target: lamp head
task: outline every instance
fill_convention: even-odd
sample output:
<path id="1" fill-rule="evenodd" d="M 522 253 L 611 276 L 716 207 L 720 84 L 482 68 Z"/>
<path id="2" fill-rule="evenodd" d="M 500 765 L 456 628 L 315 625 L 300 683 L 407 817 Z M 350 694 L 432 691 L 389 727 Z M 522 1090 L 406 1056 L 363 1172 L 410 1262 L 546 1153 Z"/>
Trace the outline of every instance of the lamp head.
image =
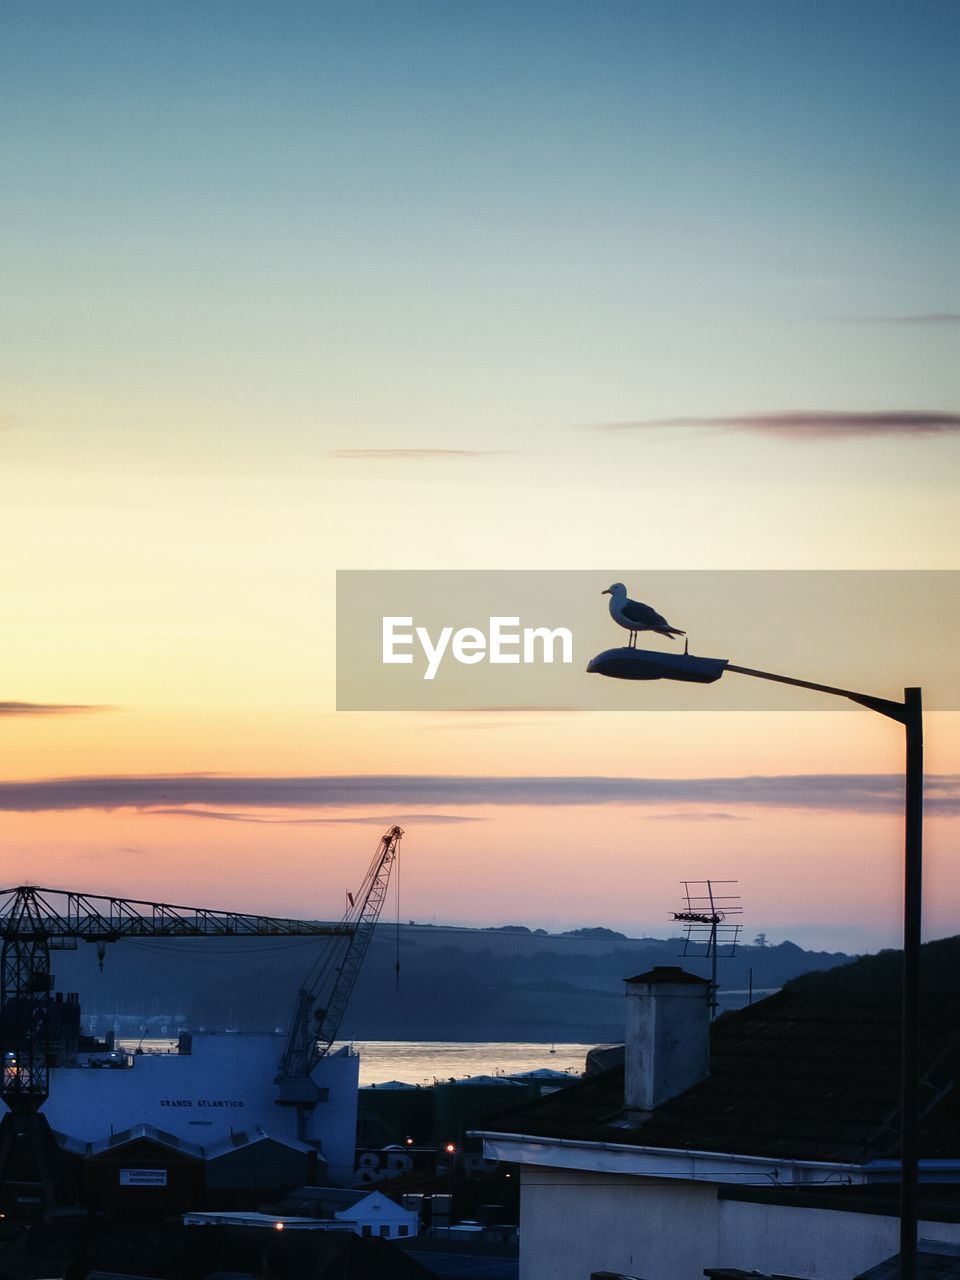
<path id="1" fill-rule="evenodd" d="M 630 646 L 606 650 L 591 660 L 587 668 L 588 672 L 614 678 L 641 681 L 665 679 L 691 683 L 713 683 L 721 677 L 727 665 L 727 659 L 704 658 L 692 655 L 637 649 Z"/>

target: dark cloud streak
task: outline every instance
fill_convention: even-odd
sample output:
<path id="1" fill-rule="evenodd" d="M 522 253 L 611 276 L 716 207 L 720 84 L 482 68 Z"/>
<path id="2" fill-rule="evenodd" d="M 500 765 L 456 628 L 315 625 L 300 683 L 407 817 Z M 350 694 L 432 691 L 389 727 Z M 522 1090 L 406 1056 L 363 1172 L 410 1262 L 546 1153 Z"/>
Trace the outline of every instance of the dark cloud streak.
<path id="1" fill-rule="evenodd" d="M 361 449 L 343 449 L 328 451 L 328 456 L 341 460 L 390 460 L 415 461 L 433 459 L 453 460 L 497 456 L 502 451 L 435 448 L 377 448 Z"/>
<path id="2" fill-rule="evenodd" d="M 145 808 L 140 811 L 152 815 L 162 815 L 273 826 L 370 825 L 388 827 L 396 823 L 411 822 L 428 825 L 443 825 L 486 821 L 481 817 L 430 813 L 390 815 L 386 817 L 370 815 L 345 817 L 313 817 L 297 818 L 267 817 L 249 813 L 182 807 Z"/>
<path id="3" fill-rule="evenodd" d="M 960 313 L 936 312 L 900 315 L 874 316 L 863 316 L 848 318 L 847 323 L 858 323 L 900 326 L 955 326 L 960 325 Z"/>
<path id="4" fill-rule="evenodd" d="M 111 706 L 92 704 L 43 704 L 14 701 L 2 701 L 0 705 L 0 717 L 31 717 L 95 713 L 113 710 Z"/>
<path id="5" fill-rule="evenodd" d="M 960 413 L 919 410 L 898 410 L 859 412 L 820 410 L 801 410 L 727 416 L 691 416 L 597 424 L 590 429 L 598 431 L 625 432 L 667 427 L 710 427 L 728 430 L 749 431 L 798 439 L 813 439 L 887 435 L 930 435 L 960 432 Z"/>
<path id="6" fill-rule="evenodd" d="M 587 776 L 561 777 L 544 776 L 492 777 L 378 775 L 262 777 L 211 775 L 111 776 L 48 779 L 0 783 L 0 810 L 20 812 L 63 811 L 87 808 L 111 809 L 168 810 L 196 806 L 238 814 L 250 809 L 394 808 L 407 812 L 417 807 L 462 806 L 706 805 L 721 810 L 733 805 L 872 813 L 899 812 L 903 802 L 903 780 L 900 774 L 830 774 L 676 779 Z M 960 814 L 960 775 L 929 775 L 926 781 L 927 808 L 931 813 Z"/>
<path id="7" fill-rule="evenodd" d="M 707 811 L 677 812 L 673 812 L 650 814 L 651 819 L 660 821 L 695 822 L 718 821 L 747 821 L 746 817 L 741 814 L 736 814 L 720 811 Z"/>

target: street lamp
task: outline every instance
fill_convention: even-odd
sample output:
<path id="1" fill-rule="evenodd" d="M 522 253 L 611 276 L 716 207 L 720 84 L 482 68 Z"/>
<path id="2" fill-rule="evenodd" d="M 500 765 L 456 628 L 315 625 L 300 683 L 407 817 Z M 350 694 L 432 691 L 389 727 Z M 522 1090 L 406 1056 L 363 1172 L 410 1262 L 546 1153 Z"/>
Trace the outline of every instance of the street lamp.
<path id="1" fill-rule="evenodd" d="M 731 664 L 726 660 L 621 647 L 604 651 L 589 663 L 586 671 L 618 679 L 638 680 L 671 679 L 691 683 L 714 683 L 727 671 L 843 697 L 905 726 L 905 811 L 902 1001 L 901 1025 L 900 1224 L 901 1280 L 915 1280 L 917 1256 L 919 1138 L 919 1034 L 922 856 L 923 737 L 921 688 L 906 688 L 901 702 Z"/>

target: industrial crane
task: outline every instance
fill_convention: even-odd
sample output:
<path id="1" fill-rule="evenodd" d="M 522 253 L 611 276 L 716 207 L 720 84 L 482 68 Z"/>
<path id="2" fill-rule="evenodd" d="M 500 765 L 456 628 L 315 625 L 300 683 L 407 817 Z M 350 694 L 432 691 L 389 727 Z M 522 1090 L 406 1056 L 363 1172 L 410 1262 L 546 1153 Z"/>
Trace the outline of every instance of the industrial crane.
<path id="1" fill-rule="evenodd" d="M 3 1056 L 0 1096 L 14 1115 L 37 1113 L 49 1092 L 48 1043 L 54 980 L 50 965 L 50 951 L 76 949 L 80 940 L 96 944 L 102 960 L 104 945 L 128 938 L 299 936 L 349 937 L 355 927 L 349 923 L 334 924 L 292 920 L 27 886 L 0 891 L 0 933 L 2 937 L 0 1031 L 0 1050 Z"/>
<path id="2" fill-rule="evenodd" d="M 349 937 L 354 926 L 283 919 L 27 886 L 0 891 L 0 998 L 0 1053 L 2 1057 L 0 1096 L 8 1109 L 0 1122 L 0 1202 L 13 1206 L 32 1197 L 48 1205 L 53 1204 L 56 1181 L 57 1147 L 41 1108 L 49 1093 L 50 1032 L 53 1015 L 51 951 L 76 949 L 80 940 L 95 944 L 102 963 L 106 944 L 128 938 L 303 936 Z"/>
<path id="3" fill-rule="evenodd" d="M 277 1079 L 279 1103 L 303 1107 L 316 1101 L 317 1091 L 310 1079 L 310 1073 L 318 1061 L 328 1053 L 335 1039 L 384 904 L 392 868 L 397 858 L 399 842 L 404 833 L 400 826 L 393 826 L 383 835 L 358 893 L 348 895 L 348 907 L 342 922 L 343 941 L 328 949 L 307 976 L 298 993 L 294 1012 Z"/>
<path id="4" fill-rule="evenodd" d="M 279 1069 L 277 1102 L 297 1105 L 300 1124 L 321 1093 L 309 1078 L 312 1068 L 331 1048 L 382 909 L 402 830 L 397 825 L 386 832 L 357 895 L 348 895 L 350 906 L 339 924 L 294 920 L 29 886 L 0 890 L 0 1097 L 9 1109 L 0 1122 L 0 1184 L 7 1189 L 25 1183 L 41 1187 L 46 1201 L 53 1195 L 52 1154 L 55 1145 L 41 1108 L 49 1093 L 50 1036 L 54 1004 L 50 952 L 77 948 L 80 941 L 95 944 L 102 964 L 106 945 L 127 938 L 314 936 L 337 940 L 312 970 L 298 994 L 294 1019 Z"/>

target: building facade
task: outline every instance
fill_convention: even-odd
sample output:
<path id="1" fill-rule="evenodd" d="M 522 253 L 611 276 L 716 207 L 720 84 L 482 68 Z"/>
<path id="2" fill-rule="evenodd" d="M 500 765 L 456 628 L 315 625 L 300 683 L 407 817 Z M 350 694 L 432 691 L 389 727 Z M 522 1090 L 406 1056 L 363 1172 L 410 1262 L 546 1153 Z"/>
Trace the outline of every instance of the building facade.
<path id="1" fill-rule="evenodd" d="M 708 984 L 680 970 L 665 968 L 628 980 L 624 1062 L 550 1098 L 503 1117 L 482 1134 L 488 1158 L 515 1162 L 522 1170 L 520 1280 L 588 1280 L 593 1272 L 608 1271 L 649 1280 L 699 1280 L 707 1268 L 731 1268 L 819 1280 L 849 1280 L 897 1252 L 898 1223 L 894 1180 L 898 1148 L 899 1020 L 896 999 L 787 991 L 710 1024 Z M 925 1115 L 921 1167 L 924 1184 L 920 1237 L 960 1245 L 960 1115 L 955 1090 L 960 1042 L 960 998 L 943 997 L 925 1006 L 923 1040 Z"/>

